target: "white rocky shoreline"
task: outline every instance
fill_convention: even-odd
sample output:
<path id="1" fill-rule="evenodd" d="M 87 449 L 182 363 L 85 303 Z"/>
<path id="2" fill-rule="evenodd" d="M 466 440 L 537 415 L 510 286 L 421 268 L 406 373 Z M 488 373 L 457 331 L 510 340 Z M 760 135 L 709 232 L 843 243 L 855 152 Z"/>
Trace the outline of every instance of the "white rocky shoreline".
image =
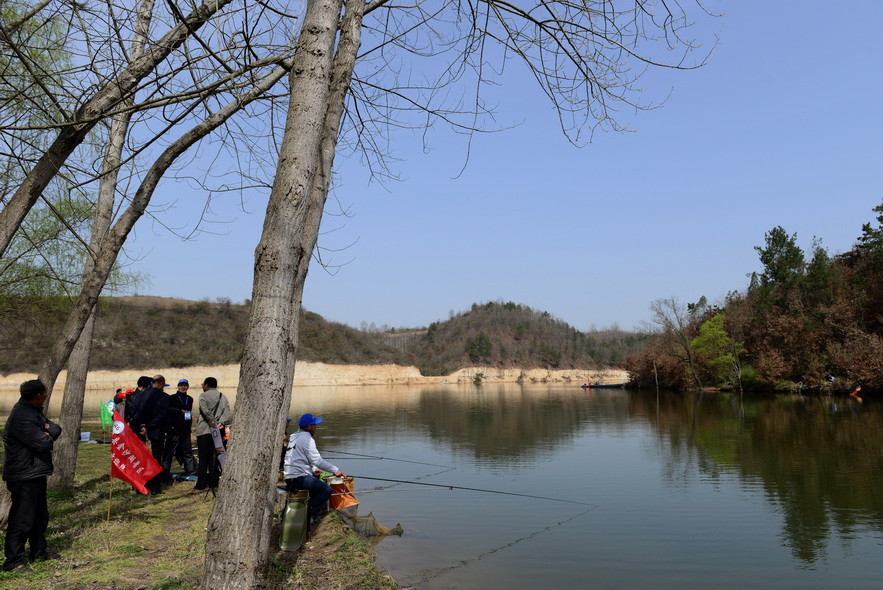
<path id="1" fill-rule="evenodd" d="M 393 385 L 471 384 L 480 373 L 481 383 L 568 384 L 582 384 L 587 381 L 604 384 L 622 383 L 628 380 L 628 372 L 618 369 L 528 369 L 485 367 L 468 367 L 444 376 L 423 376 L 416 367 L 395 365 L 334 365 L 322 363 L 298 362 L 293 382 L 294 387 Z M 218 380 L 220 389 L 233 392 L 237 387 L 239 379 L 239 364 L 216 366 L 197 366 L 182 368 L 154 367 L 115 371 L 98 370 L 89 372 L 87 378 L 87 394 L 99 393 L 103 396 L 120 388 L 132 388 L 139 375 L 163 374 L 168 382 L 173 384 L 183 377 L 196 385 L 210 375 Z M 0 395 L 13 394 L 17 397 L 19 383 L 35 377 L 34 373 L 14 373 L 0 376 Z M 66 372 L 61 372 L 53 391 L 60 396 L 66 380 Z"/>

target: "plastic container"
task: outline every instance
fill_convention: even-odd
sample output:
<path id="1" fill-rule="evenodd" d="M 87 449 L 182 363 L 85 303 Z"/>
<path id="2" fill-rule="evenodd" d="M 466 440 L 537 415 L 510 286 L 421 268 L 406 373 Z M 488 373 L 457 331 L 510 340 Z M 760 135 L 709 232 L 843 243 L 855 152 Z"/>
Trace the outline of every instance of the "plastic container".
<path id="1" fill-rule="evenodd" d="M 282 514 L 282 522 L 280 538 L 280 549 L 284 551 L 297 551 L 305 542 L 308 525 L 308 506 L 309 492 L 305 490 L 298 491 L 289 493 L 287 502 Z"/>

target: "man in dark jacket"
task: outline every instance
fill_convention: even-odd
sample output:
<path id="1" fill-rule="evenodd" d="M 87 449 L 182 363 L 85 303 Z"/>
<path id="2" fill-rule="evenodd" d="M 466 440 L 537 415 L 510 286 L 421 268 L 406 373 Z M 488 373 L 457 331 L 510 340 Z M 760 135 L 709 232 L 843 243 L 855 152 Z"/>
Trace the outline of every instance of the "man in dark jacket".
<path id="1" fill-rule="evenodd" d="M 130 422 L 131 428 L 143 438 L 149 439 L 152 454 L 158 463 L 162 466 L 164 451 L 169 401 L 169 397 L 163 390 L 166 381 L 162 375 L 155 375 L 152 380 L 152 386 L 139 393 Z M 148 482 L 146 486 L 152 495 L 160 493 L 160 483 L 168 479 L 168 473 L 162 472 Z"/>
<path id="2" fill-rule="evenodd" d="M 26 572 L 31 570 L 25 563 L 25 542 L 29 540 L 31 561 L 51 559 L 58 556 L 48 553 L 45 535 L 49 519 L 47 496 L 47 477 L 53 473 L 52 452 L 54 441 L 61 435 L 61 428 L 47 419 L 43 413 L 43 405 L 48 395 L 47 387 L 39 380 L 29 380 L 20 385 L 21 398 L 13 408 L 3 430 L 4 460 L 2 476 L 11 494 L 12 500 L 8 518 L 3 569 L 7 571 Z"/>
<path id="3" fill-rule="evenodd" d="M 184 468 L 186 476 L 196 475 L 196 465 L 192 450 L 191 432 L 193 419 L 193 398 L 188 395 L 189 383 L 186 379 L 182 379 L 178 382 L 177 391 L 169 397 L 168 422 L 168 429 L 162 466 L 165 472 L 170 472 L 174 456 Z"/>
<path id="4" fill-rule="evenodd" d="M 137 408 L 141 392 L 151 387 L 152 378 L 146 376 L 142 376 L 138 378 L 135 390 L 125 396 L 123 400 L 124 407 L 121 413 L 125 420 L 130 423 L 137 435 L 138 431 L 131 423 L 131 419 L 137 412 Z M 146 440 L 145 436 L 141 436 L 142 440 Z M 113 399 L 117 404 L 117 398 Z"/>

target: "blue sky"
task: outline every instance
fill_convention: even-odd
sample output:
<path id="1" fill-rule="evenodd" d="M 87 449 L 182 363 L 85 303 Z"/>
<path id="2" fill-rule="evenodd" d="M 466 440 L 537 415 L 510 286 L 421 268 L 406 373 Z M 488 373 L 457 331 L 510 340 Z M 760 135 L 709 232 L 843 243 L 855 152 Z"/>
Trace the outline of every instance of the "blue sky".
<path id="1" fill-rule="evenodd" d="M 463 138 L 438 128 L 429 135 L 429 152 L 423 152 L 419 136 L 405 131 L 393 137 L 400 182 L 371 183 L 357 160 L 337 159 L 338 183 L 331 196 L 349 210 L 350 217 L 326 216 L 320 241 L 326 261 L 342 265 L 332 273 L 314 264 L 307 279 L 303 306 L 329 319 L 354 325 L 423 326 L 482 301 L 504 299 L 547 311 L 582 330 L 616 324 L 627 330 L 650 318 L 649 302 L 670 295 L 692 302 L 704 294 L 711 302 L 747 285 L 747 274 L 761 269 L 753 246 L 762 245 L 765 232 L 781 224 L 807 252 L 817 235 L 832 254 L 849 249 L 883 200 L 883 38 L 876 29 L 883 20 L 883 2 L 868 0 L 836 5 L 813 0 L 806 2 L 718 2 L 709 7 L 727 14 L 716 22 L 721 41 L 710 63 L 699 71 L 651 71 L 642 82 L 648 101 L 671 95 L 661 109 L 621 115 L 634 133 L 598 133 L 587 147 L 575 148 L 563 138 L 552 110 L 528 80 L 514 75 L 499 91 L 501 124 L 520 123 L 516 128 L 474 138 L 466 171 L 458 177 L 467 152 Z M 242 212 L 238 195 L 212 204 L 218 235 L 203 234 L 184 242 L 150 219 L 142 219 L 127 252 L 136 258 L 130 269 L 150 276 L 138 293 L 193 299 L 226 297 L 239 302 L 251 296 L 253 250 L 259 238 L 266 195 L 249 194 Z M 155 217 L 186 232 L 196 221 L 203 204 L 198 194 L 176 199 L 173 186 L 165 184 L 157 199 L 174 205 Z"/>

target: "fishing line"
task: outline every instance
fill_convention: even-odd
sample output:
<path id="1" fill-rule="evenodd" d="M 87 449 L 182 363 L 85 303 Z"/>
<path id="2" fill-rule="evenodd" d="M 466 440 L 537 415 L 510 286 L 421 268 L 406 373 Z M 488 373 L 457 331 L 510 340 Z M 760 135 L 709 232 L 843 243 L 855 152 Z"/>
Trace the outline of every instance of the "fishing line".
<path id="1" fill-rule="evenodd" d="M 452 467 L 444 470 L 416 477 L 415 480 L 420 480 L 436 476 L 457 469 Z M 398 483 L 394 483 L 384 486 L 379 486 L 365 490 L 366 491 L 382 491 L 387 490 L 400 484 Z M 394 481 L 393 479 L 388 481 Z"/>
<path id="2" fill-rule="evenodd" d="M 548 532 L 569 522 L 585 514 L 598 508 L 598 505 L 589 505 L 591 507 L 575 515 L 556 523 L 534 531 L 524 536 L 502 545 L 498 546 L 479 554 L 471 559 L 461 560 L 447 567 L 428 569 L 414 575 L 421 578 L 416 582 L 409 582 L 409 585 L 427 582 L 433 578 L 437 578 L 452 570 L 467 566 L 474 562 L 481 560 L 497 552 L 504 550 L 524 541 Z M 405 582 L 409 578 L 405 578 L 400 581 Z"/>
<path id="3" fill-rule="evenodd" d="M 400 480 L 385 478 L 369 477 L 350 474 L 352 477 L 370 480 L 419 485 L 479 492 L 507 495 L 560 502 L 593 507 L 598 508 L 597 504 L 583 502 L 528 494 L 509 492 L 497 490 L 475 488 L 417 481 L 413 480 Z"/>
<path id="4" fill-rule="evenodd" d="M 445 465 L 409 460 L 397 459 L 389 457 L 378 456 L 347 452 L 335 450 L 323 449 L 324 452 L 329 453 L 333 453 L 352 456 L 355 457 L 367 458 L 381 460 L 385 460 L 430 466 L 450 468 L 454 468 L 449 465 Z"/>
<path id="5" fill-rule="evenodd" d="M 411 493 L 416 492 L 424 492 L 431 491 L 424 488 L 397 488 L 393 489 L 389 487 L 379 487 L 359 491 L 359 496 L 374 493 L 382 493 L 407 492 Z"/>

